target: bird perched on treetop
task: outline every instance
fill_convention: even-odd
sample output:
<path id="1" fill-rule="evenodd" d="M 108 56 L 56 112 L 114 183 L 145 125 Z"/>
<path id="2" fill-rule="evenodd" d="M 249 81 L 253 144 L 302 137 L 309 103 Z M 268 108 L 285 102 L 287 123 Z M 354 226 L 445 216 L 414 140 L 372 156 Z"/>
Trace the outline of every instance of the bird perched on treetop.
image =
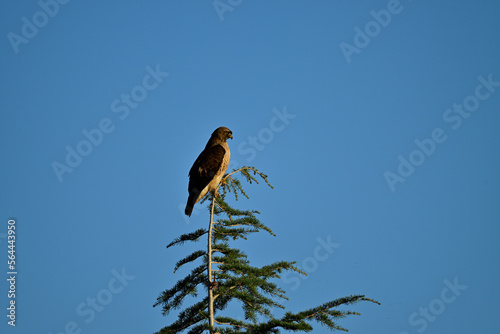
<path id="1" fill-rule="evenodd" d="M 212 134 L 207 144 L 194 163 L 189 172 L 189 184 L 188 189 L 189 195 L 185 210 L 186 216 L 191 216 L 194 205 L 208 193 L 215 191 L 226 171 L 230 160 L 230 151 L 227 142 L 228 138 L 233 138 L 231 130 L 225 127 L 218 127 Z"/>

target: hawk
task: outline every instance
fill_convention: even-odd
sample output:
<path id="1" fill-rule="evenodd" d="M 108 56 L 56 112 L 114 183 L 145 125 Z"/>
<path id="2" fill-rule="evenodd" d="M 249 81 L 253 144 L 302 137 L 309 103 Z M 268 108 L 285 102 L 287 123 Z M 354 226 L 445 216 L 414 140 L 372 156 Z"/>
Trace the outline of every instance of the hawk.
<path id="1" fill-rule="evenodd" d="M 207 144 L 194 163 L 189 172 L 189 184 L 188 189 L 189 195 L 185 209 L 185 215 L 191 216 L 194 205 L 208 193 L 215 191 L 226 171 L 230 160 L 230 151 L 227 142 L 228 138 L 233 138 L 231 130 L 225 127 L 218 127 L 212 134 Z"/>

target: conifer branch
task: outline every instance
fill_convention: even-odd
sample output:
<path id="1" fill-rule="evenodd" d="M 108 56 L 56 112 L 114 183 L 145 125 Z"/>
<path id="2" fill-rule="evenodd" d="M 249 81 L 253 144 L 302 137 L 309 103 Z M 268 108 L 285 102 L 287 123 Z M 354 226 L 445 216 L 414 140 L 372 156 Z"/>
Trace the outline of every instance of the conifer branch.
<path id="1" fill-rule="evenodd" d="M 197 259 L 202 256 L 205 256 L 207 252 L 199 250 L 194 252 L 185 258 L 177 262 L 174 268 L 174 273 L 183 265 L 187 263 L 191 262 Z"/>
<path id="2" fill-rule="evenodd" d="M 247 329 L 250 327 L 235 323 L 234 320 L 235 319 L 219 317 L 214 320 L 214 321 L 219 324 L 222 325 L 228 325 L 239 328 L 243 328 Z M 225 321 L 227 322 L 224 322 Z"/>
<path id="3" fill-rule="evenodd" d="M 153 306 L 155 307 L 159 305 L 163 305 L 162 312 L 165 315 L 169 314 L 170 311 L 176 309 L 180 307 L 184 299 L 188 295 L 196 295 L 196 287 L 200 284 L 205 284 L 206 280 L 206 277 L 203 273 L 205 269 L 204 264 L 192 270 L 191 274 L 190 274 L 183 279 L 177 282 L 177 283 L 173 288 L 166 290 L 157 298 L 157 302 Z"/>
<path id="4" fill-rule="evenodd" d="M 175 245 L 181 245 L 185 243 L 187 241 L 192 241 L 196 242 L 199 241 L 199 238 L 204 235 L 208 231 L 205 229 L 201 228 L 191 233 L 190 233 L 182 235 L 176 239 L 166 246 L 168 248 Z"/>

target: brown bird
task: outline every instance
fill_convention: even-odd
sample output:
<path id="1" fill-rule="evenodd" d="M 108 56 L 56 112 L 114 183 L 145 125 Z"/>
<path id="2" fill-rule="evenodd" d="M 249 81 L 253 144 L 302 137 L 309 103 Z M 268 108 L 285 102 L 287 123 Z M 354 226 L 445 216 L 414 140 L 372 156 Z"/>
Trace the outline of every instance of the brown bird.
<path id="1" fill-rule="evenodd" d="M 218 127 L 212 134 L 207 144 L 194 163 L 189 172 L 189 184 L 188 189 L 189 195 L 185 210 L 186 216 L 191 216 L 194 205 L 200 200 L 209 192 L 214 192 L 219 184 L 227 169 L 230 158 L 230 151 L 227 142 L 228 138 L 233 138 L 231 130 L 225 127 Z"/>

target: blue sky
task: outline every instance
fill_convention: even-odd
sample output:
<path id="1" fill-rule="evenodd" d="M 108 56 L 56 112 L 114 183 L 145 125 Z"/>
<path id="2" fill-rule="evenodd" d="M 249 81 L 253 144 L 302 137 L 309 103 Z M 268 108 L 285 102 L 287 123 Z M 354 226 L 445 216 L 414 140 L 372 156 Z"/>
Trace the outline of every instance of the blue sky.
<path id="1" fill-rule="evenodd" d="M 269 175 L 273 190 L 261 184 L 246 187 L 252 199 L 238 201 L 237 207 L 255 209 L 277 236 L 256 235 L 242 245 L 255 266 L 281 260 L 295 260 L 310 275 L 305 279 L 289 273 L 278 282 L 288 293 L 287 309 L 295 312 L 348 294 L 364 294 L 381 302 L 382 306 L 366 303 L 351 308 L 363 314 L 340 321 L 352 333 L 498 333 L 499 255 L 500 121 L 499 3 L 495 1 L 290 1 L 207 1 L 43 1 L 3 2 L 0 9 L 2 92 L 0 122 L 1 152 L 0 243 L 3 277 L 7 277 L 7 231 L 9 218 L 15 218 L 17 227 L 16 328 L 7 324 L 8 281 L 1 280 L 2 333 L 153 333 L 176 319 L 175 314 L 165 317 L 153 305 L 158 294 L 188 273 L 187 269 L 172 273 L 175 262 L 203 244 L 168 249 L 164 248 L 174 237 L 207 225 L 208 213 L 199 204 L 190 220 L 182 214 L 187 196 L 187 172 L 215 128 L 226 125 L 233 131 L 232 166 L 252 165 Z M 314 333 L 327 333 L 325 328 L 317 327 Z"/>

